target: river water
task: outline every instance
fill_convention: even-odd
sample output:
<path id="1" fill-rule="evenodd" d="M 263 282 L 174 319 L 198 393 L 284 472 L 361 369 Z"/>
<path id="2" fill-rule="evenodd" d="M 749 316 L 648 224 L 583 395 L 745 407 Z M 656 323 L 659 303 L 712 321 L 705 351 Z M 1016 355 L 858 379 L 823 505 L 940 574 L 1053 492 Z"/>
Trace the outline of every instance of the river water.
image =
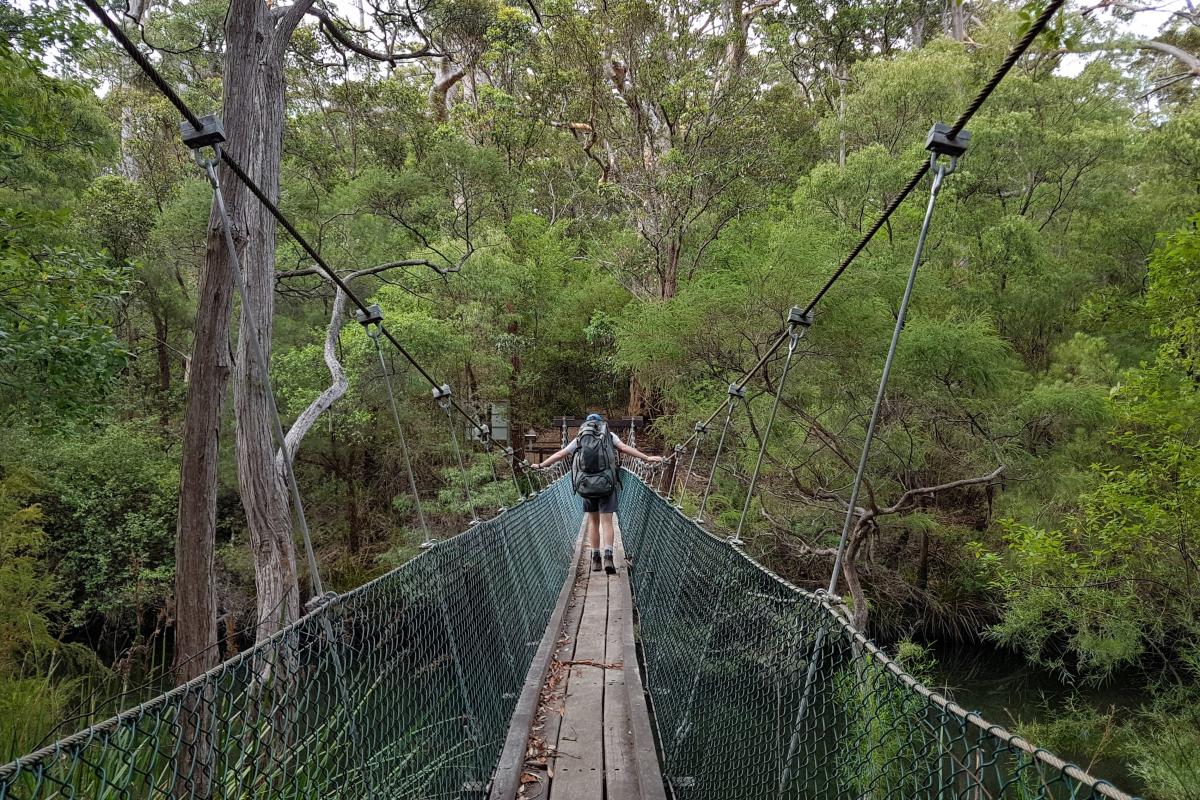
<path id="1" fill-rule="evenodd" d="M 1077 709 L 1092 709 L 1106 714 L 1115 710 L 1119 721 L 1125 719 L 1150 699 L 1141 691 L 1127 688 L 1118 680 L 1104 686 L 1072 686 L 1064 684 L 1056 675 L 1031 665 L 1017 654 L 985 644 L 964 645 L 936 648 L 937 667 L 934 676 L 937 690 L 967 709 L 978 712 L 991 723 L 1001 725 L 1013 732 L 1028 736 L 1023 727 L 1033 723 L 1049 723 L 1070 715 L 1072 706 Z M 1034 741 L 1034 745 L 1045 745 L 1062 758 L 1089 770 L 1095 777 L 1107 779 L 1125 791 L 1136 794 L 1144 789 L 1123 759 L 1110 756 L 1097 758 L 1083 745 L 1077 745 L 1073 753 L 1070 745 Z"/>

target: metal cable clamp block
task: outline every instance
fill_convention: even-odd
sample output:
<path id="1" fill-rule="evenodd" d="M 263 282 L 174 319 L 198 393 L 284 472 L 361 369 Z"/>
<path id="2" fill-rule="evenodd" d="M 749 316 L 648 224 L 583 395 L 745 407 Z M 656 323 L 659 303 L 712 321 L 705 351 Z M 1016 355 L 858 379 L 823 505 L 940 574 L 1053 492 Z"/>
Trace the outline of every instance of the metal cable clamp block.
<path id="1" fill-rule="evenodd" d="M 732 399 L 739 399 L 744 400 L 746 396 L 746 392 L 745 388 L 735 383 L 731 383 L 727 391 L 728 396 Z"/>
<path id="2" fill-rule="evenodd" d="M 702 434 L 707 432 L 707 426 L 702 422 L 696 422 L 693 429 L 696 434 Z"/>
<path id="3" fill-rule="evenodd" d="M 808 328 L 813 324 L 814 316 L 812 311 L 804 311 L 800 306 L 794 306 L 789 310 L 788 321 L 789 328 L 794 331 L 797 327 L 804 328 Z"/>
<path id="4" fill-rule="evenodd" d="M 944 156 L 949 159 L 949 164 L 945 168 L 944 174 L 948 175 L 954 172 L 957 166 L 958 158 L 966 152 L 969 146 L 971 138 L 971 133 L 965 129 L 952 136 L 950 134 L 952 127 L 943 123 L 935 123 L 931 128 L 927 136 L 925 147 L 931 154 L 931 167 L 937 168 L 940 157 Z"/>
<path id="5" fill-rule="evenodd" d="M 432 389 L 432 396 L 434 400 L 441 409 L 448 412 L 451 405 L 452 391 L 449 384 L 444 383 L 441 387 Z"/>
<path id="6" fill-rule="evenodd" d="M 191 150 L 196 164 L 207 173 L 210 168 L 215 168 L 222 158 L 221 146 L 226 140 L 222 118 L 213 114 L 200 118 L 201 127 L 197 128 L 186 118 L 180 124 L 180 132 L 183 143 Z M 211 149 L 211 155 L 206 155 L 203 151 L 207 148 Z"/>
<path id="7" fill-rule="evenodd" d="M 180 124 L 180 133 L 184 144 L 193 151 L 223 143 L 226 139 L 222 118 L 214 113 L 200 118 L 201 127 L 197 129 L 191 122 L 185 119 Z"/>
<path id="8" fill-rule="evenodd" d="M 372 332 L 371 326 L 381 326 L 383 321 L 383 315 L 379 305 L 374 304 L 363 310 L 356 311 L 356 319 L 358 323 L 367 329 L 368 335 L 378 336 L 378 332 Z"/>

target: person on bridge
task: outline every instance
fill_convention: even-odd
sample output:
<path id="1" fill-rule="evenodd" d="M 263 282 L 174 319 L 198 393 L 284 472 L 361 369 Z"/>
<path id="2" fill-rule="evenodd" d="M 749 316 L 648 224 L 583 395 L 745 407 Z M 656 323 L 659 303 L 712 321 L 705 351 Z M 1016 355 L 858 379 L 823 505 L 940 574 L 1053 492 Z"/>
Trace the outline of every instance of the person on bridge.
<path id="1" fill-rule="evenodd" d="M 616 574 L 613 551 L 615 536 L 613 516 L 617 509 L 617 499 L 620 483 L 617 451 L 653 463 L 662 462 L 662 458 L 648 455 L 630 445 L 623 443 L 616 433 L 609 431 L 602 416 L 597 413 L 590 413 L 577 436 L 563 448 L 532 468 L 544 469 L 572 455 L 573 484 L 576 492 L 583 498 L 590 545 L 592 549 L 592 570 L 598 572 L 603 568 L 607 574 Z M 601 533 L 604 541 L 603 559 L 600 550 Z"/>

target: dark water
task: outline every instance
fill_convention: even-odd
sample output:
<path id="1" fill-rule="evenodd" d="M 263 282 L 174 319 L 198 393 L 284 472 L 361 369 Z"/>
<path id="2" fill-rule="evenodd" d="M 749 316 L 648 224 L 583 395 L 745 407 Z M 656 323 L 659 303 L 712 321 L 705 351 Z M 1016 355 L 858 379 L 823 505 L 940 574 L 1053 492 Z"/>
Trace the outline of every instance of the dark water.
<path id="1" fill-rule="evenodd" d="M 1123 685 L 1119 680 L 1103 686 L 1067 685 L 1050 672 L 1036 668 L 1015 653 L 985 645 L 957 645 L 935 649 L 937 665 L 934 675 L 935 689 L 970 711 L 976 711 L 989 721 L 1028 738 L 1037 738 L 1024 728 L 1032 723 L 1049 723 L 1072 715 L 1072 710 L 1090 709 L 1106 714 L 1115 711 L 1118 722 L 1126 719 L 1150 699 L 1147 694 Z M 1033 744 L 1047 747 L 1064 759 L 1088 770 L 1094 777 L 1107 779 L 1129 793 L 1140 793 L 1144 787 L 1121 758 L 1110 756 L 1096 758 L 1091 750 L 1079 745 L 1074 753 L 1069 746 L 1034 740 Z"/>

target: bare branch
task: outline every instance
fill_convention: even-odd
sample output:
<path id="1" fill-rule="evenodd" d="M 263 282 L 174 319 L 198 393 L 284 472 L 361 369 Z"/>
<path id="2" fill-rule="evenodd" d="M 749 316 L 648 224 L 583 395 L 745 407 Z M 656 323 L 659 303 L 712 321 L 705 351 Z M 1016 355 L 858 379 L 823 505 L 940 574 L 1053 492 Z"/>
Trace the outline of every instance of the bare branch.
<path id="1" fill-rule="evenodd" d="M 359 44 L 350 37 L 333 16 L 323 9 L 311 5 L 307 10 L 307 14 L 318 19 L 322 32 L 333 42 L 369 59 L 393 65 L 400 61 L 440 56 L 441 54 L 433 50 L 427 40 L 424 47 L 414 51 L 399 53 L 378 51 Z"/>
<path id="2" fill-rule="evenodd" d="M 386 263 L 359 270 L 348 274 L 344 279 L 348 281 L 368 275 L 380 273 L 394 268 L 420 266 L 427 267 L 440 275 L 456 273 L 461 271 L 461 262 L 455 266 L 447 268 L 440 267 L 425 259 L 406 259 Z M 286 279 L 310 276 L 326 277 L 323 271 L 314 267 L 301 269 L 275 272 L 276 281 Z"/>

